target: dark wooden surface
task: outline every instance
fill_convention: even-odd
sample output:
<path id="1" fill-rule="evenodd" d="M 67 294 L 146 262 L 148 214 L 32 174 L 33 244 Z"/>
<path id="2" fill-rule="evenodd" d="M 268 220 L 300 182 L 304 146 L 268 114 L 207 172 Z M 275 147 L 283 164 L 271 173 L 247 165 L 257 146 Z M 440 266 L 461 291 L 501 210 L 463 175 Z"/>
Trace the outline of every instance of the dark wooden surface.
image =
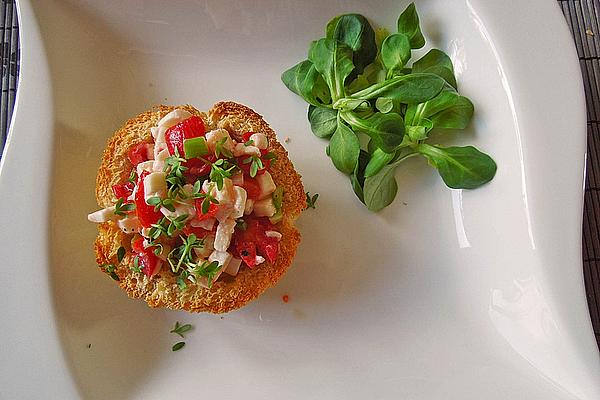
<path id="1" fill-rule="evenodd" d="M 588 303 L 591 317 L 597 341 L 600 345 L 600 236 L 599 232 L 600 224 L 600 76 L 600 6 L 598 0 L 560 0 L 560 5 L 570 28 L 576 45 L 586 94 L 588 123 L 587 128 L 588 148 L 584 211 L 583 222 L 583 266 Z"/>
<path id="2" fill-rule="evenodd" d="M 19 47 L 18 26 L 16 5 L 13 0 L 2 0 L 2 7 L 0 10 L 0 34 L 2 37 L 2 46 L 1 50 L 2 58 L 2 75 L 1 86 L 2 90 L 0 100 L 0 156 L 1 156 L 4 146 L 12 112 L 14 107 L 19 68 Z"/>
<path id="3" fill-rule="evenodd" d="M 600 167 L 600 5 L 598 0 L 558 0 L 572 33 L 578 53 L 586 93 L 588 122 L 587 126 L 588 150 L 584 216 L 583 217 L 583 263 L 585 282 L 590 313 L 597 340 L 600 344 Z M 0 10 L 0 33 L 2 37 L 2 94 L 0 98 L 0 157 L 4 146 L 14 104 L 19 72 L 19 44 L 17 15 L 14 0 L 2 0 L 2 6 Z"/>

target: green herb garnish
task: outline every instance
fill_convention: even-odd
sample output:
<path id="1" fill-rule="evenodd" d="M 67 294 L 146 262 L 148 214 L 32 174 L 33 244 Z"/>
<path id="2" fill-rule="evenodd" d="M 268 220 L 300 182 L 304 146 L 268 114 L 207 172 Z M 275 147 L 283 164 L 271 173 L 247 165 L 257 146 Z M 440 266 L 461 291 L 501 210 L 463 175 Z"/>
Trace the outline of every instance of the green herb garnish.
<path id="1" fill-rule="evenodd" d="M 117 259 L 119 263 L 121 263 L 126 253 L 126 249 L 122 246 L 118 248 L 117 253 Z"/>
<path id="2" fill-rule="evenodd" d="M 175 324 L 174 328 L 170 331 L 170 333 L 174 333 L 178 335 L 183 338 L 184 338 L 184 333 L 188 332 L 189 331 L 193 328 L 191 324 L 180 324 L 178 320 Z"/>
<path id="3" fill-rule="evenodd" d="M 142 268 L 140 265 L 139 256 L 135 256 L 137 257 L 134 257 L 133 264 L 130 268 L 131 270 L 135 272 L 140 273 L 142 272 Z"/>
<path id="4" fill-rule="evenodd" d="M 172 346 L 172 351 L 177 351 L 181 349 L 185 346 L 185 342 L 178 342 Z"/>
<path id="5" fill-rule="evenodd" d="M 306 192 L 306 201 L 307 205 L 306 209 L 310 208 L 315 209 L 316 209 L 316 203 L 318 199 L 319 195 L 318 193 L 311 196 L 309 192 Z"/>
<path id="6" fill-rule="evenodd" d="M 124 199 L 123 198 L 119 198 L 116 203 L 115 206 L 114 214 L 120 216 L 126 216 L 126 212 L 130 212 L 135 210 L 135 204 L 131 203 L 124 203 Z"/>
<path id="7" fill-rule="evenodd" d="M 167 172 L 166 181 L 171 187 L 175 186 L 180 188 L 184 186 L 186 182 L 183 173 L 188 169 L 182 164 L 187 161 L 179 155 L 177 148 L 175 148 L 175 154 L 166 158 L 165 162 L 164 171 Z"/>
<path id="8" fill-rule="evenodd" d="M 222 190 L 224 183 L 224 178 L 229 178 L 233 175 L 233 171 L 238 167 L 223 159 L 219 159 L 214 162 L 211 165 L 210 180 L 216 183 L 218 190 Z"/>
<path id="9" fill-rule="evenodd" d="M 243 160 L 243 164 L 250 164 L 250 175 L 251 177 L 255 177 L 257 175 L 258 171 L 264 168 L 261 158 L 255 155 L 253 155 Z"/>
<path id="10" fill-rule="evenodd" d="M 137 179 L 137 175 L 135 167 L 131 172 L 129 176 L 128 181 L 135 184 Z"/>
<path id="11" fill-rule="evenodd" d="M 193 267 L 195 266 L 193 258 L 194 257 L 193 250 L 196 248 L 202 248 L 204 242 L 202 239 L 198 239 L 193 233 L 186 237 L 179 236 L 183 243 L 181 246 L 176 247 L 168 254 L 167 259 L 171 268 L 172 272 L 177 274 L 182 267 Z"/>
<path id="12" fill-rule="evenodd" d="M 426 143 L 432 130 L 465 129 L 472 118 L 474 107 L 470 100 L 458 93 L 452 61 L 442 50 L 432 49 L 419 59 L 411 62 L 412 51 L 424 46 L 425 40 L 421 32 L 418 15 L 414 4 L 410 4 L 398 18 L 397 33 L 388 34 L 381 30 L 375 32 L 365 17 L 357 14 L 339 15 L 327 24 L 326 37 L 313 42 L 310 47 L 308 58 L 283 73 L 281 78 L 286 87 L 309 103 L 308 116 L 312 132 L 320 138 L 330 138 L 327 153 L 336 168 L 349 176 L 354 193 L 370 210 L 377 211 L 389 205 L 394 199 L 398 189 L 395 177 L 396 169 L 403 161 L 416 155 L 425 157 L 438 172 L 446 185 L 451 188 L 473 189 L 490 181 L 496 173 L 496 165 L 492 158 L 473 147 L 444 147 Z M 315 202 L 307 196 L 308 208 Z M 250 172 L 257 171 L 256 165 Z M 366 136 L 367 140 L 358 139 Z"/>
<path id="13" fill-rule="evenodd" d="M 116 266 L 113 264 L 102 264 L 104 265 L 100 265 L 100 268 L 112 278 L 112 279 L 116 281 L 120 281 L 120 279 L 118 275 L 116 274 L 115 269 L 116 271 Z"/>

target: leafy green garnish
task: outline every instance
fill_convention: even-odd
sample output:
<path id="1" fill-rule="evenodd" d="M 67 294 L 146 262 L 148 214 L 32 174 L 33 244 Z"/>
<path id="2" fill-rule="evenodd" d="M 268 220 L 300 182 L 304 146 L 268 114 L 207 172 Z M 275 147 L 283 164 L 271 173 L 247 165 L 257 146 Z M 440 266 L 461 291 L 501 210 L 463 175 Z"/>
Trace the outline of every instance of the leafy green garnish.
<path id="1" fill-rule="evenodd" d="M 223 159 L 219 159 L 214 162 L 211 165 L 210 180 L 216 183 L 218 190 L 222 190 L 224 183 L 224 178 L 231 178 L 237 166 Z"/>
<path id="2" fill-rule="evenodd" d="M 182 164 L 187 161 L 179 155 L 177 148 L 175 148 L 175 154 L 166 158 L 165 162 L 164 171 L 167 172 L 166 181 L 171 188 L 173 186 L 181 188 L 186 184 L 185 178 L 183 173 L 188 169 Z"/>
<path id="3" fill-rule="evenodd" d="M 177 274 L 182 267 L 195 265 L 193 259 L 194 257 L 193 250 L 197 248 L 202 248 L 204 243 L 203 239 L 198 239 L 196 235 L 193 233 L 186 237 L 181 236 L 180 238 L 183 243 L 181 246 L 176 247 L 168 254 L 167 259 L 173 273 Z"/>
<path id="4" fill-rule="evenodd" d="M 126 253 L 126 249 L 122 246 L 120 246 L 117 251 L 117 259 L 120 264 L 124 258 Z"/>
<path id="5" fill-rule="evenodd" d="M 357 14 L 346 14 L 335 17 L 326 26 L 326 37 L 311 42 L 308 58 L 282 74 L 282 81 L 291 90 L 310 103 L 307 116 L 313 133 L 318 137 L 331 140 L 325 151 L 339 171 L 350 176 L 353 192 L 370 210 L 377 211 L 389 205 L 395 198 L 398 188 L 395 178 L 396 169 L 402 161 L 414 156 L 424 156 L 439 173 L 446 185 L 452 188 L 472 189 L 484 184 L 494 177 L 497 166 L 490 157 L 471 146 L 463 147 L 441 147 L 426 144 L 432 130 L 465 129 L 471 121 L 474 108 L 470 100 L 458 93 L 456 79 L 450 57 L 439 49 L 432 49 L 416 61 L 411 61 L 413 51 L 425 45 L 416 7 L 411 3 L 399 16 L 395 34 L 382 29 L 374 30 L 366 18 Z M 251 176 L 255 175 L 259 165 L 250 167 Z M 252 163 L 253 159 L 247 158 L 243 163 Z"/>
<path id="6" fill-rule="evenodd" d="M 184 338 L 184 333 L 188 332 L 189 331 L 193 328 L 191 324 L 180 324 L 177 320 L 174 327 L 170 332 L 178 335 L 183 338 Z"/>
<path id="7" fill-rule="evenodd" d="M 140 273 L 142 272 L 142 268 L 140 265 L 139 256 L 136 256 L 134 259 L 133 264 L 130 268 L 131 270 L 135 272 Z"/>
<path id="8" fill-rule="evenodd" d="M 307 206 L 306 209 L 310 208 L 315 209 L 316 209 L 316 203 L 320 194 L 317 193 L 312 196 L 311 197 L 310 192 L 306 192 L 306 202 Z"/>
<path id="9" fill-rule="evenodd" d="M 257 175 L 258 171 L 264 168 L 261 158 L 255 155 L 253 155 L 241 161 L 244 164 L 250 164 L 250 175 L 251 177 L 255 177 Z"/>
<path id="10" fill-rule="evenodd" d="M 211 287 L 213 282 L 214 277 L 219 271 L 221 267 L 217 261 L 208 262 L 210 261 L 204 261 L 199 263 L 187 265 L 192 268 L 188 271 L 197 279 L 203 277 L 207 278 L 207 283 L 208 287 Z"/>
<path id="11" fill-rule="evenodd" d="M 172 351 L 177 351 L 181 349 L 185 346 L 185 342 L 178 342 L 172 346 Z"/>
<path id="12" fill-rule="evenodd" d="M 128 178 L 128 181 L 135 184 L 137 180 L 137 175 L 135 167 L 131 172 Z"/>
<path id="13" fill-rule="evenodd" d="M 120 281 L 120 279 L 118 275 L 115 273 L 116 267 L 114 264 L 103 264 L 99 266 L 103 271 L 109 275 L 112 279 L 116 281 Z"/>
<path id="14" fill-rule="evenodd" d="M 130 212 L 135 210 L 135 204 L 133 203 L 124 203 L 124 199 L 123 198 L 119 198 L 116 203 L 115 206 L 114 214 L 120 216 L 126 216 L 126 212 Z"/>

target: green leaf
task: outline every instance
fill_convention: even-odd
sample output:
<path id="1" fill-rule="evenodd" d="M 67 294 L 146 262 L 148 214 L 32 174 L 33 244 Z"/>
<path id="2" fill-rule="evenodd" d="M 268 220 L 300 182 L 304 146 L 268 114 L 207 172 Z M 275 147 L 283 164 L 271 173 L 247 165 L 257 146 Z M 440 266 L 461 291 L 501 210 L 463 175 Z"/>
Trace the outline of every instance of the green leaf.
<path id="1" fill-rule="evenodd" d="M 122 246 L 120 246 L 117 251 L 117 259 L 120 264 L 124 258 L 126 253 L 126 249 Z"/>
<path id="2" fill-rule="evenodd" d="M 365 67 L 363 73 L 358 75 L 348 86 L 346 92 L 349 93 L 354 93 L 364 89 L 379 81 L 383 81 L 386 77 L 384 68 L 377 59 L 374 62 Z"/>
<path id="3" fill-rule="evenodd" d="M 188 332 L 189 331 L 193 328 L 191 324 L 186 324 L 182 325 L 177 321 L 174 327 L 170 332 L 170 333 L 174 333 L 178 335 L 183 338 L 184 338 L 184 333 Z"/>
<path id="4" fill-rule="evenodd" d="M 411 49 L 408 37 L 402 33 L 397 33 L 387 37 L 382 44 L 381 53 L 381 59 L 385 67 L 388 71 L 388 77 L 391 77 L 394 71 L 401 70 L 408 62 L 411 56 Z"/>
<path id="5" fill-rule="evenodd" d="M 383 97 L 378 97 L 375 104 L 376 109 L 382 113 L 389 113 L 394 108 L 394 104 L 392 99 L 391 98 Z"/>
<path id="6" fill-rule="evenodd" d="M 398 187 L 395 177 L 396 163 L 385 166 L 375 175 L 366 178 L 364 184 L 364 202 L 368 209 L 372 211 L 378 211 L 389 205 L 394 199 L 397 193 Z"/>
<path id="7" fill-rule="evenodd" d="M 422 126 L 407 126 L 406 128 L 406 132 L 409 138 L 414 142 L 420 141 L 421 140 L 425 140 L 427 137 L 427 131 L 426 127 Z"/>
<path id="8" fill-rule="evenodd" d="M 172 351 L 177 351 L 181 349 L 185 346 L 185 342 L 178 342 L 172 346 Z"/>
<path id="9" fill-rule="evenodd" d="M 398 33 L 402 33 L 408 36 L 410 42 L 411 48 L 416 49 L 423 47 L 425 44 L 425 40 L 423 36 L 420 28 L 419 19 L 414 3 L 411 3 L 402 13 L 399 17 L 397 25 L 398 27 Z"/>
<path id="10" fill-rule="evenodd" d="M 357 14 L 347 14 L 338 16 L 333 19 L 327 24 L 326 33 L 327 38 L 333 39 L 346 45 L 351 49 L 353 53 L 352 60 L 355 68 L 350 77 L 351 80 L 357 75 L 363 72 L 364 68 L 374 60 L 377 55 L 377 47 L 375 39 L 375 33 L 372 27 L 368 21 L 364 16 Z"/>
<path id="11" fill-rule="evenodd" d="M 377 174 L 395 157 L 395 153 L 387 153 L 382 150 L 378 148 L 373 151 L 370 157 L 369 161 L 365 169 L 364 174 L 365 178 L 367 178 Z"/>
<path id="12" fill-rule="evenodd" d="M 448 107 L 432 115 L 427 115 L 435 128 L 459 129 L 463 129 L 467 127 L 472 117 L 474 111 L 474 107 L 471 101 L 467 98 L 463 96 L 457 95 L 452 100 Z"/>
<path id="13" fill-rule="evenodd" d="M 416 73 L 422 72 L 423 73 L 433 73 L 441 77 L 449 84 L 455 88 L 457 87 L 456 79 L 454 74 L 454 70 L 452 62 L 449 56 L 439 49 L 432 49 L 418 60 L 413 63 L 412 70 Z"/>
<path id="14" fill-rule="evenodd" d="M 331 96 L 326 83 L 321 75 L 317 71 L 313 63 L 308 60 L 304 60 L 293 67 L 284 72 L 281 77 L 282 81 L 288 89 L 300 96 L 309 103 L 315 106 L 321 106 L 331 102 Z"/>
<path id="15" fill-rule="evenodd" d="M 422 103 L 435 97 L 444 88 L 445 82 L 442 78 L 434 74 L 426 73 L 413 73 L 408 75 L 403 75 L 395 77 L 373 85 L 367 88 L 353 94 L 349 97 L 366 100 L 381 97 L 387 97 L 406 104 L 417 103 Z"/>
<path id="16" fill-rule="evenodd" d="M 363 187 L 365 179 L 364 174 L 365 169 L 369 158 L 369 154 L 363 150 L 360 149 L 359 160 L 354 171 L 350 176 L 351 185 L 355 194 L 362 203 L 364 203 L 364 196 Z"/>
<path id="17" fill-rule="evenodd" d="M 357 163 L 360 150 L 360 144 L 357 136 L 349 127 L 342 122 L 338 122 L 338 126 L 329 143 L 330 153 L 330 157 L 338 170 L 346 174 L 352 173 Z"/>
<path id="18" fill-rule="evenodd" d="M 318 137 L 323 138 L 331 137 L 337 128 L 337 111 L 328 108 L 316 107 L 310 104 L 308 111 L 308 119 L 310 123 L 313 134 Z"/>
<path id="19" fill-rule="evenodd" d="M 426 157 L 431 165 L 436 168 L 446 185 L 451 188 L 458 189 L 472 189 L 480 186 L 488 182 L 494 177 L 497 167 L 493 159 L 488 155 L 471 146 L 463 147 L 448 147 L 444 148 L 425 144 L 419 144 L 416 148 L 417 151 Z"/>
<path id="20" fill-rule="evenodd" d="M 311 197 L 310 192 L 306 192 L 306 205 L 307 203 L 306 209 L 313 208 L 311 209 L 316 209 L 316 203 L 318 199 L 319 195 L 318 193 L 312 196 Z"/>
<path id="21" fill-rule="evenodd" d="M 353 129 L 366 134 L 370 137 L 376 146 L 389 153 L 393 152 L 402 142 L 404 135 L 404 122 L 402 118 L 399 114 L 393 113 L 384 114 L 380 113 L 375 113 L 370 117 L 366 119 L 362 119 L 352 112 L 344 112 L 340 114 L 343 119 L 352 126 Z"/>
<path id="22" fill-rule="evenodd" d="M 344 84 L 345 80 L 353 70 L 354 66 L 352 60 L 352 51 L 350 47 L 333 39 L 324 38 L 312 43 L 309 53 L 309 59 L 314 65 L 317 71 L 322 75 L 330 89 L 331 97 L 333 102 L 345 96 Z"/>

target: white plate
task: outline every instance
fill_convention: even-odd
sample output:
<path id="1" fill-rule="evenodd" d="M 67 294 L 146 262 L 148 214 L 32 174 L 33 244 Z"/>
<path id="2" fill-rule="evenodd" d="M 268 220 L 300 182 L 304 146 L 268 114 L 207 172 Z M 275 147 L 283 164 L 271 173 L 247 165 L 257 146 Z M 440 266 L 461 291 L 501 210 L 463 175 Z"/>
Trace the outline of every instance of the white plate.
<path id="1" fill-rule="evenodd" d="M 324 153 L 325 143 L 311 135 L 305 117 L 305 104 L 280 83 L 280 72 L 305 57 L 309 41 L 321 36 L 328 19 L 343 12 L 361 12 L 380 25 L 392 27 L 405 2 L 385 1 L 370 5 L 365 2 L 225 1 L 167 3 L 157 0 L 119 1 L 24 1 L 20 2 L 22 65 L 17 107 L 1 170 L 0 247 L 3 328 L 0 332 L 0 398 L 168 399 L 186 396 L 207 398 L 364 399 L 600 399 L 600 364 L 584 296 L 580 243 L 585 139 L 584 104 L 576 54 L 555 1 L 431 0 L 417 3 L 429 44 L 447 50 L 455 61 L 461 90 L 475 102 L 477 113 L 471 130 L 450 138 L 451 143 L 472 143 L 493 155 L 499 166 L 494 182 L 474 191 L 450 191 L 423 161 L 411 160 L 398 176 L 400 190 L 396 203 L 378 215 L 367 212 L 356 200 L 345 177 L 334 171 Z M 258 110 L 281 136 L 292 138 L 286 146 L 309 191 L 321 193 L 317 210 L 305 212 L 300 221 L 304 239 L 294 265 L 280 284 L 243 309 L 221 317 L 150 309 L 141 302 L 130 300 L 95 267 L 91 247 L 96 228 L 84 218 L 96 206 L 93 194 L 95 173 L 106 139 L 124 120 L 156 103 L 191 103 L 203 109 L 222 99 L 235 99 Z M 171 353 L 176 337 L 168 332 L 176 320 L 195 324 L 183 351 Z"/>

